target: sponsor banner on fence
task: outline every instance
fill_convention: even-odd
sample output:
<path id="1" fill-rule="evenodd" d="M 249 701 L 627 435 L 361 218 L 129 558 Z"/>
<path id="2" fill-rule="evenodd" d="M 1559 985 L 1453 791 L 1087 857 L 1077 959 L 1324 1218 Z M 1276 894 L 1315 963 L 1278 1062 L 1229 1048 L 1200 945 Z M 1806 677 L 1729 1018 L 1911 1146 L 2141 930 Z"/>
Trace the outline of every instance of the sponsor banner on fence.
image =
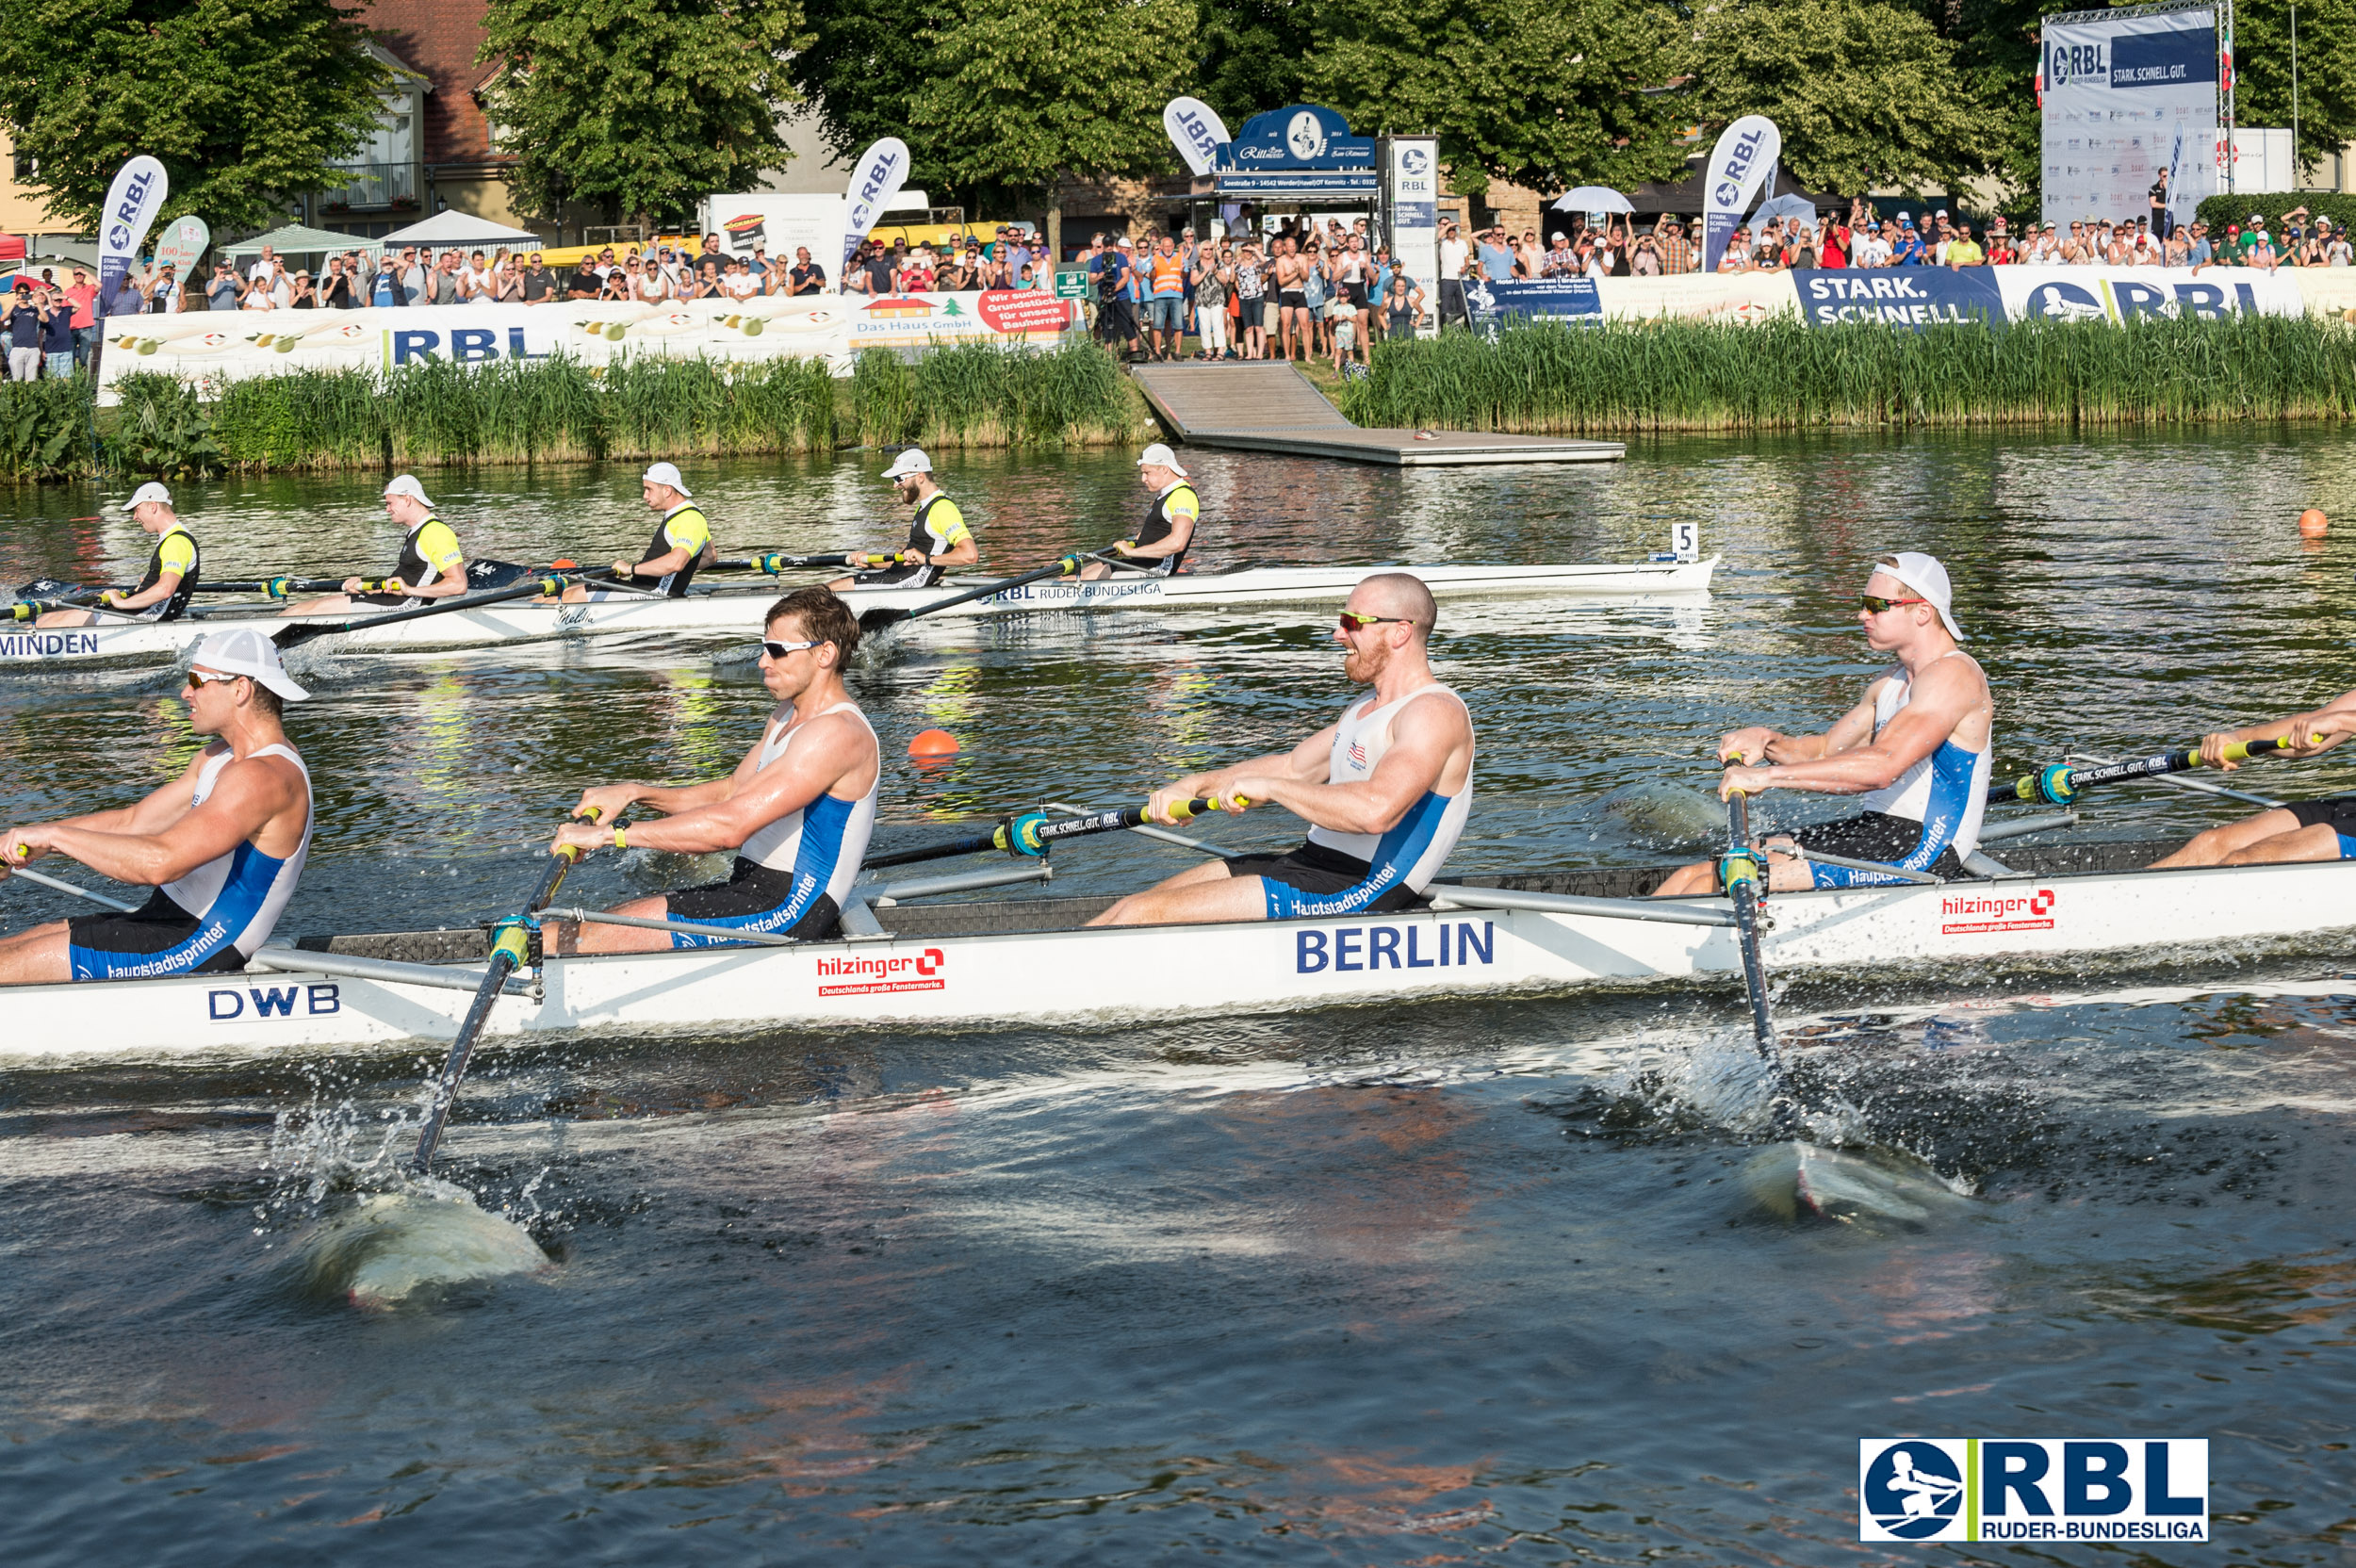
<path id="1" fill-rule="evenodd" d="M 153 369 L 211 381 L 235 380 L 301 368 L 371 368 L 388 370 L 428 359 L 479 365 L 565 355 L 592 368 L 644 355 L 747 363 L 787 358 L 825 358 L 836 374 L 847 375 L 856 352 L 868 347 L 920 348 L 940 341 L 1052 345 L 1079 323 L 1077 306 L 1046 291 L 997 291 L 890 296 L 767 296 L 745 302 L 698 301 L 654 304 L 621 302 L 581 302 L 321 311 L 213 312 L 111 318 L 102 374 L 101 401 L 113 402 L 112 384 L 123 375 Z"/>
<path id="2" fill-rule="evenodd" d="M 1466 305 L 1476 329 L 1532 322 L 1559 322 L 1572 324 L 1600 324 L 1605 313 L 1595 280 L 1579 278 L 1498 282 L 1482 279 L 1467 280 L 1465 286 Z"/>
<path id="3" fill-rule="evenodd" d="M 2041 91 L 2042 217 L 2062 225 L 2078 219 L 2148 216 L 2149 190 L 2161 170 L 2169 172 L 2168 211 L 2177 221 L 2189 221 L 2200 201 L 2217 188 L 2219 39 L 2213 9 L 2180 10 L 2102 17 L 2082 12 L 2070 22 L 2048 20 L 2042 27 L 2038 81 Z"/>
<path id="4" fill-rule="evenodd" d="M 1790 273 L 1694 273 L 1670 277 L 1609 277 L 1595 281 L 1606 317 L 1614 319 L 1697 318 L 1754 323 L 1792 313 L 1799 307 Z"/>
<path id="5" fill-rule="evenodd" d="M 2307 309 L 2296 271 L 2214 268 L 2196 272 L 2184 269 L 2009 266 L 1953 270 L 1936 267 L 1793 271 L 1791 276 L 1804 318 L 1814 326 L 1863 320 L 1913 328 L 1941 322 L 2047 319 L 2124 321 L 2140 318 L 2197 317 L 2216 319 L 2237 315 L 2299 316 Z"/>

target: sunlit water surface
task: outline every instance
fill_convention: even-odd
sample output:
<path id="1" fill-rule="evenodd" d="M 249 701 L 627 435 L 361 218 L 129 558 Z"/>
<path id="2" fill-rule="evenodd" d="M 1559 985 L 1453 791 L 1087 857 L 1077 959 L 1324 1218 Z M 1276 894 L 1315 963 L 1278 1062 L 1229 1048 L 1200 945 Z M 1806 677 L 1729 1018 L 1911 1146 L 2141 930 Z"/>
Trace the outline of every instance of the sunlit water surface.
<path id="1" fill-rule="evenodd" d="M 2211 1437 L 2217 1543 L 2138 1560 L 2344 1561 L 2349 1529 L 2356 998 L 2332 993 L 2345 954 L 2321 943 L 2074 975 L 1877 973 L 1781 988 L 1808 1093 L 1851 1138 L 1913 1152 L 1970 1197 L 1919 1224 L 1790 1223 L 1740 1179 L 1759 1135 L 1712 1086 L 1743 1058 L 1734 988 L 1312 1012 L 1101 1030 L 622 1038 L 485 1052 L 446 1145 L 443 1173 L 529 1225 L 557 1266 L 371 1314 L 304 1292 L 288 1260 L 304 1227 L 388 1181 L 430 1054 L 0 1067 L 0 1549 L 11 1562 L 413 1561 L 424 1546 L 500 1561 L 843 1560 L 1844 1563 L 1921 1559 L 1855 1544 L 1855 1439 L 1877 1434 Z M 1695 854 L 1710 741 L 1738 721 L 1821 727 L 1874 668 L 1842 603 L 1885 549 L 1938 551 L 1999 696 L 2002 761 L 2146 747 L 2346 688 L 2356 543 L 2302 549 L 2289 521 L 2306 504 L 2356 514 L 2356 440 L 2305 431 L 2074 443 L 2035 438 L 1642 445 L 1615 467 L 1403 473 L 1204 452 L 1205 562 L 1614 561 L 1661 548 L 1671 520 L 1696 516 L 1726 563 L 1707 604 L 1448 606 L 1435 658 L 1480 724 L 1480 798 L 1459 870 L 1648 862 Z M 327 664 L 290 727 L 320 784 L 319 840 L 285 931 L 385 929 L 491 919 L 529 890 L 534 844 L 584 782 L 722 771 L 756 738 L 765 703 L 746 651 L 610 645 Z M 1297 739 L 1346 697 L 1322 607 L 919 628 L 861 658 L 852 684 L 885 737 L 884 846 L 1041 800 L 1120 804 L 1178 771 Z M 122 801 L 183 766 L 193 744 L 169 673 L 11 679 L 0 694 L 0 815 L 23 821 Z M 366 478 L 182 484 L 215 576 L 386 567 L 398 541 Z M 1014 570 L 1117 537 L 1143 503 L 1124 454 L 941 461 L 990 564 Z M 472 549 L 511 560 L 605 559 L 645 539 L 632 469 L 426 475 Z M 873 453 L 826 461 L 687 465 L 728 550 L 886 546 L 899 531 Z M 128 574 L 145 554 L 114 493 L 13 491 L 0 580 Z M 2089 810 L 2084 833 L 2132 840 L 2185 833 L 2239 808 L 2145 786 Z M 1123 839 L 1059 853 L 1059 890 L 1112 891 L 1176 870 L 1186 853 Z M 593 859 L 570 886 L 587 899 L 673 884 L 702 868 L 642 854 Z M 2349 772 L 2319 763 L 2243 773 L 2262 792 L 2347 788 Z M 8 929 L 64 913 L 54 894 L 0 887 Z M 955 760 L 920 768 L 903 752 L 928 727 L 962 740 Z M 1255 816 L 1211 829 L 1235 844 L 1284 843 L 1285 825 Z M 2216 994 L 2145 1003 L 2140 988 L 2192 979 Z M 1829 814 L 1770 797 L 1773 821 Z"/>

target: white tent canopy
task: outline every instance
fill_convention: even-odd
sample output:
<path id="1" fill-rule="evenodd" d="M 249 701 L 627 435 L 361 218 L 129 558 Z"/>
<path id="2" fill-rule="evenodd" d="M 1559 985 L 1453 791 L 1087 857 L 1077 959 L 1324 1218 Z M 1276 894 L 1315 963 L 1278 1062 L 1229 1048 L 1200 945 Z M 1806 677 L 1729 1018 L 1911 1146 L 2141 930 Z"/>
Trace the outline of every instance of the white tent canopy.
<path id="1" fill-rule="evenodd" d="M 386 235 L 378 243 L 383 246 L 430 245 L 434 246 L 515 244 L 519 242 L 537 247 L 543 244 L 541 237 L 532 232 L 511 227 L 456 210 L 447 210 Z"/>
<path id="2" fill-rule="evenodd" d="M 336 253 L 351 250 L 369 251 L 378 247 L 381 242 L 344 233 L 316 229 L 300 224 L 290 224 L 218 249 L 218 254 L 235 257 L 256 255 L 267 246 L 283 254 Z"/>
<path id="3" fill-rule="evenodd" d="M 1574 188 L 1551 204 L 1554 210 L 1569 212 L 1598 212 L 1632 214 L 1634 209 L 1628 196 L 1609 188 L 1582 187 Z"/>

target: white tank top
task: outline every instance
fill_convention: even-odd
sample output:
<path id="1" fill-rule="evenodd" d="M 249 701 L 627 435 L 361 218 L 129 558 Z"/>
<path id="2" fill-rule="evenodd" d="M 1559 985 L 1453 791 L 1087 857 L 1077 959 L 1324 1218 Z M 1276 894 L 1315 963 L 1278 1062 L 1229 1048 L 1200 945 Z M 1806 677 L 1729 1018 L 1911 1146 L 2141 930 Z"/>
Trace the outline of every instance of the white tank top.
<path id="1" fill-rule="evenodd" d="M 1405 885 L 1419 892 L 1431 882 L 1462 835 L 1475 791 L 1470 764 L 1460 792 L 1450 798 L 1430 791 L 1390 829 L 1381 835 L 1347 833 L 1314 825 L 1308 835 L 1309 841 L 1367 862 L 1372 872 L 1396 865 Z M 1328 783 L 1359 783 L 1370 778 L 1391 743 L 1391 723 L 1408 703 L 1431 693 L 1440 693 L 1463 706 L 1461 696 L 1435 681 L 1378 709 L 1371 694 L 1350 705 L 1337 724 L 1331 752 Z"/>
<path id="2" fill-rule="evenodd" d="M 1860 810 L 1880 812 L 1923 823 L 1931 835 L 1953 846 L 1960 858 L 1976 850 L 1992 771 L 1992 728 L 1988 745 L 1979 751 L 1967 750 L 1950 738 L 1885 788 L 1869 792 L 1859 802 Z M 1874 731 L 1876 738 L 1910 701 L 1912 677 L 1903 664 L 1892 664 L 1876 701 Z"/>
<path id="3" fill-rule="evenodd" d="M 875 778 L 860 800 L 847 803 L 825 792 L 809 804 L 764 825 L 744 841 L 738 854 L 767 868 L 814 877 L 840 906 L 857 876 L 872 833 L 880 790 L 880 766 Z M 757 774 L 785 757 L 807 731 L 808 725 L 789 729 L 796 710 L 787 702 L 774 710 L 756 766 Z M 845 701 L 820 711 L 813 719 L 846 710 L 869 730 L 871 745 L 875 744 L 873 728 L 856 704 Z"/>
<path id="4" fill-rule="evenodd" d="M 221 923 L 237 952 L 249 958 L 266 941 L 292 895 L 305 863 L 314 824 L 308 769 L 292 747 L 281 743 L 260 748 L 254 757 L 281 756 L 293 762 L 303 776 L 305 817 L 302 840 L 291 856 L 282 861 L 262 854 L 250 840 L 163 887 L 162 891 L 182 909 L 204 924 Z M 209 760 L 200 773 L 190 801 L 191 808 L 205 802 L 222 772 L 234 759 L 234 752 L 226 748 Z"/>

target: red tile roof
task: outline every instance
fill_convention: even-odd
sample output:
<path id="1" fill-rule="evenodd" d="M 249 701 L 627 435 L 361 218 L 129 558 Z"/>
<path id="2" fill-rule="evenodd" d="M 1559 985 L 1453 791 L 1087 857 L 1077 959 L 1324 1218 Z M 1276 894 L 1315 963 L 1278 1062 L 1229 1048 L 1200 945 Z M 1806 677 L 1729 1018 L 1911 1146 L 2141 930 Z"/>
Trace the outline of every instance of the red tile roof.
<path id="1" fill-rule="evenodd" d="M 361 12 L 359 23 L 381 39 L 385 47 L 430 78 L 435 90 L 423 96 L 421 156 L 426 164 L 478 163 L 491 158 L 484 115 L 471 92 L 491 72 L 476 58 L 483 41 L 486 0 L 372 0 Z"/>

